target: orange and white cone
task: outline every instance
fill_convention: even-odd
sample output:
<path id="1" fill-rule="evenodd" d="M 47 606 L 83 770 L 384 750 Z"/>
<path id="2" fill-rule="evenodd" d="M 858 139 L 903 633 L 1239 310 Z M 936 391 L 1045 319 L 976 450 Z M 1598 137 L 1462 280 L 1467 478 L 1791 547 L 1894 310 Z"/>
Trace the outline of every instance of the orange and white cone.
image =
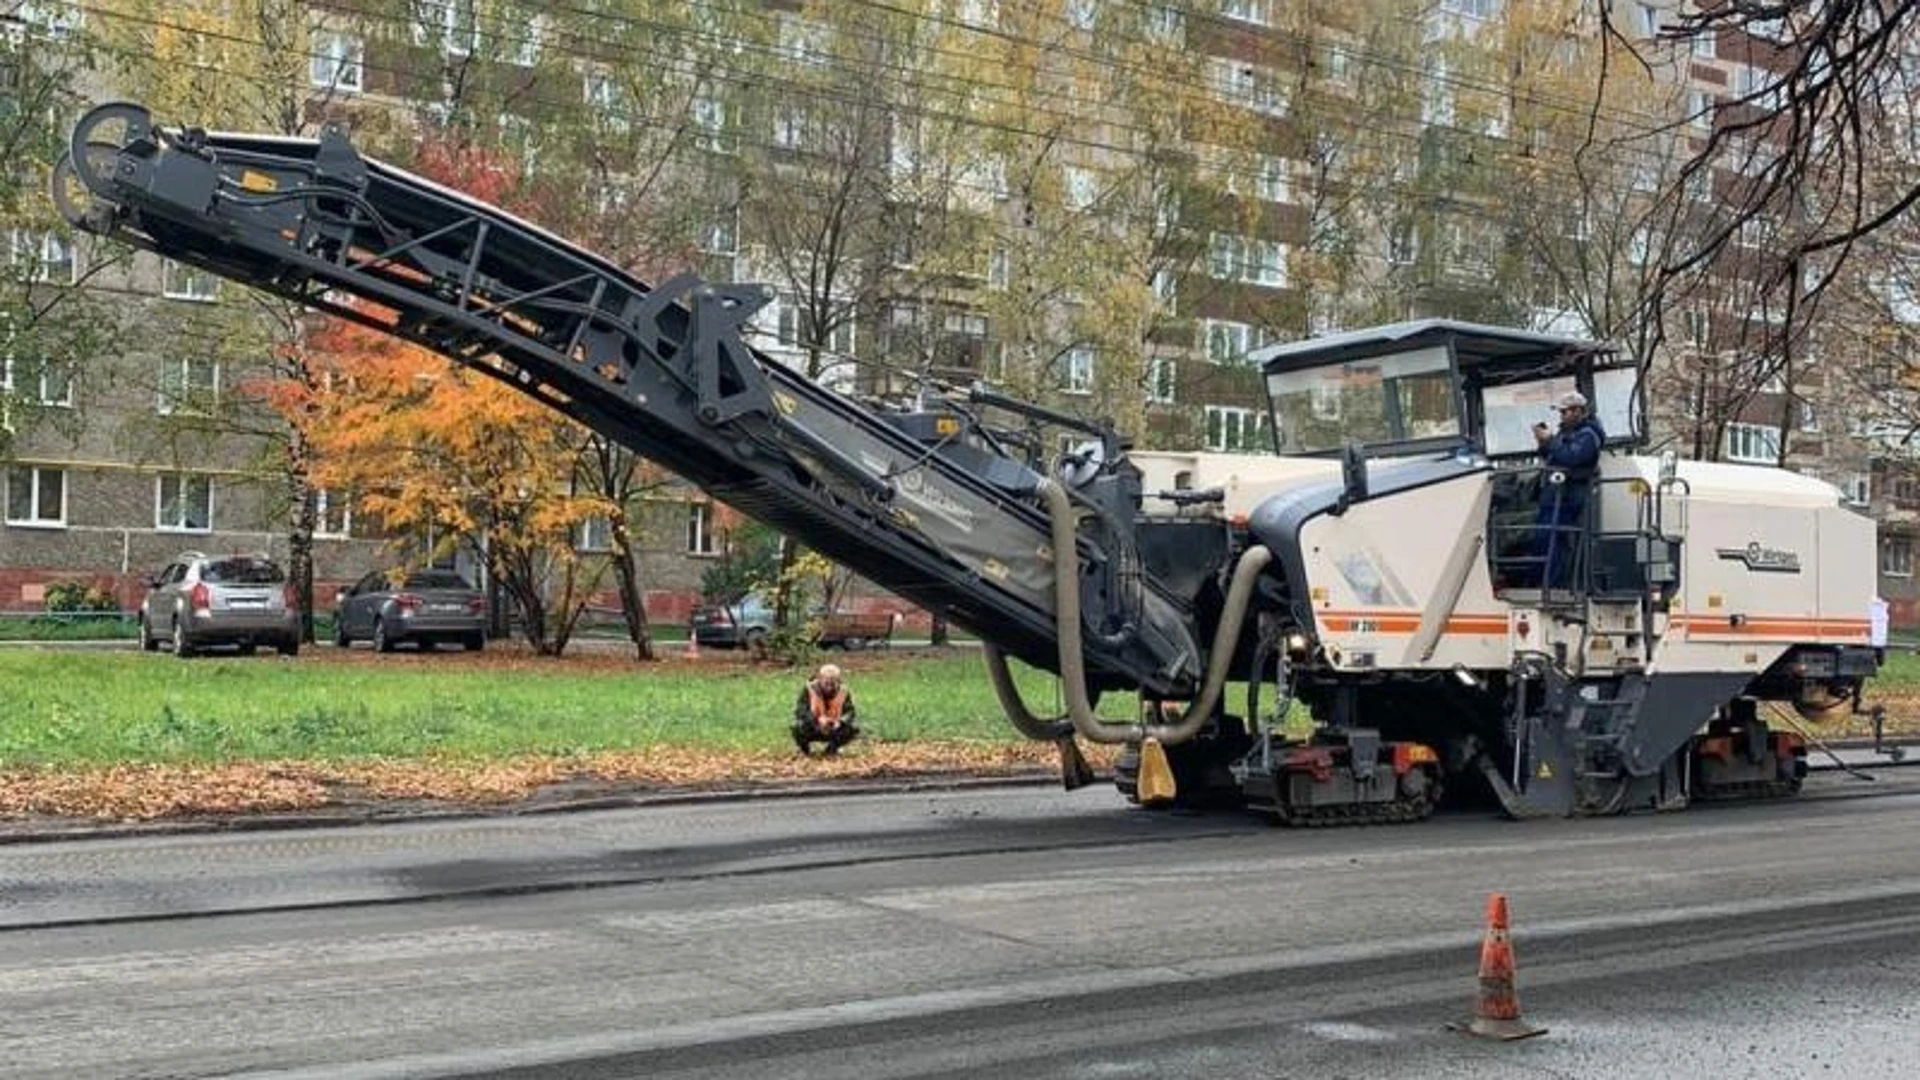
<path id="1" fill-rule="evenodd" d="M 1489 896 L 1487 908 L 1487 926 L 1482 943 L 1478 975 L 1479 991 L 1474 1017 L 1467 1023 L 1455 1027 L 1471 1035 L 1503 1041 L 1511 1041 L 1544 1034 L 1547 1030 L 1523 1022 L 1515 986 L 1515 963 L 1509 935 L 1509 915 L 1507 897 L 1496 893 Z"/>

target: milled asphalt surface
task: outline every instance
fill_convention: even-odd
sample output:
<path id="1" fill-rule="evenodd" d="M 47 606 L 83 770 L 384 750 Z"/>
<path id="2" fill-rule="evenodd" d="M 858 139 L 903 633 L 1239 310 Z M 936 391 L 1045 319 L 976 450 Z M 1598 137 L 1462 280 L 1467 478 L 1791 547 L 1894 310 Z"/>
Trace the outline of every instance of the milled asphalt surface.
<path id="1" fill-rule="evenodd" d="M 917 1076 L 1910 1076 L 1920 1058 L 1920 770 L 1886 770 L 1877 785 L 1821 775 L 1803 800 L 1620 819 L 1516 824 L 1463 814 L 1402 828 L 1288 832 L 1238 816 L 1181 816 L 1124 809 L 1110 791 L 1012 790 L 748 802 L 355 828 L 18 845 L 0 851 L 0 1076 Z M 1481 905 L 1496 888 L 1513 897 L 1523 1000 L 1550 1035 L 1518 1046 L 1489 1047 L 1440 1030 L 1470 1005 Z"/>

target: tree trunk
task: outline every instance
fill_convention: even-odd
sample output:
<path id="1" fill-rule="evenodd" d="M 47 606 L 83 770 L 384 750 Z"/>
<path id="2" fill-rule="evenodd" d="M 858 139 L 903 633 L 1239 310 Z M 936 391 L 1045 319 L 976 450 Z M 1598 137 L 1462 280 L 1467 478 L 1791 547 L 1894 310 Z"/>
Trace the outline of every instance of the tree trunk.
<path id="1" fill-rule="evenodd" d="M 289 463 L 290 501 L 293 512 L 289 536 L 288 574 L 297 594 L 300 606 L 300 638 L 303 643 L 315 642 L 314 615 L 316 607 L 313 576 L 313 537 L 317 522 L 316 493 L 312 486 L 304 464 L 304 441 L 296 429 L 291 435 L 288 448 Z"/>
<path id="2" fill-rule="evenodd" d="M 792 625 L 791 615 L 793 586 L 792 569 L 799 557 L 800 545 L 790 538 L 782 536 L 781 541 L 781 551 L 775 585 L 774 623 L 776 628 L 785 629 Z"/>
<path id="3" fill-rule="evenodd" d="M 640 578 L 624 511 L 616 511 L 611 517 L 614 568 L 621 600 L 622 612 L 630 639 L 635 646 L 637 659 L 647 661 L 656 659 L 652 641 Z"/>

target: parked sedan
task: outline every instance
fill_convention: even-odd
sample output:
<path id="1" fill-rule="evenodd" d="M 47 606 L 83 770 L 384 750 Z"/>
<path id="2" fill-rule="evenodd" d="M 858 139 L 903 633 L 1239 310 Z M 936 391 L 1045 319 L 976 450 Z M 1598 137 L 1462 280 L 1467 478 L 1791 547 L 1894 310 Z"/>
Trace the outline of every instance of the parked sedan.
<path id="1" fill-rule="evenodd" d="M 357 640 L 368 640 L 378 652 L 389 652 L 403 642 L 411 642 L 425 649 L 441 642 L 458 642 L 470 651 L 482 649 L 486 641 L 487 607 L 485 597 L 456 572 L 441 570 L 416 570 L 405 575 L 396 586 L 393 576 L 379 570 L 367 575 L 337 596 L 335 615 L 335 644 L 345 649 Z"/>
<path id="2" fill-rule="evenodd" d="M 271 645 L 284 655 L 296 655 L 300 645 L 299 598 L 280 566 L 265 555 L 209 556 L 199 552 L 186 552 L 162 571 L 147 580 L 148 590 L 139 611 L 139 634 L 142 650 L 156 651 L 165 640 L 177 657 L 186 658 L 210 646 L 237 646 L 243 654 L 252 653 L 258 645 Z"/>
<path id="3" fill-rule="evenodd" d="M 758 594 L 752 594 L 730 605 L 710 604 L 696 608 L 692 615 L 692 633 L 699 646 L 759 649 L 774 626 L 774 610 Z"/>

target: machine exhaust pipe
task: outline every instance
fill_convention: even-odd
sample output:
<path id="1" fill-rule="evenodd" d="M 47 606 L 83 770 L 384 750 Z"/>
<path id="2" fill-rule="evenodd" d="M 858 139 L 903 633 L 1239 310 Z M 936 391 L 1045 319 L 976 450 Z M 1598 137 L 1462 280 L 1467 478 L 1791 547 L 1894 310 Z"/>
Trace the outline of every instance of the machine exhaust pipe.
<path id="1" fill-rule="evenodd" d="M 1066 689 L 1066 722 L 1074 733 L 1095 743 L 1118 744 L 1155 739 L 1165 746 L 1187 741 L 1200 731 L 1219 701 L 1257 579 L 1273 557 L 1270 549 L 1259 545 L 1248 548 L 1238 560 L 1216 630 L 1201 690 L 1180 719 L 1171 723 L 1115 723 L 1096 717 L 1087 689 L 1082 630 L 1075 523 L 1072 505 L 1065 488 L 1050 479 L 1041 479 L 1037 489 L 1048 505 L 1056 575 L 1055 594 L 1059 672 Z M 1006 713 L 1017 729 L 1030 738 L 1057 740 L 1063 727 L 1061 720 L 1042 721 L 1025 708 L 1008 672 L 1004 655 L 990 648 L 986 653 L 990 676 Z"/>

